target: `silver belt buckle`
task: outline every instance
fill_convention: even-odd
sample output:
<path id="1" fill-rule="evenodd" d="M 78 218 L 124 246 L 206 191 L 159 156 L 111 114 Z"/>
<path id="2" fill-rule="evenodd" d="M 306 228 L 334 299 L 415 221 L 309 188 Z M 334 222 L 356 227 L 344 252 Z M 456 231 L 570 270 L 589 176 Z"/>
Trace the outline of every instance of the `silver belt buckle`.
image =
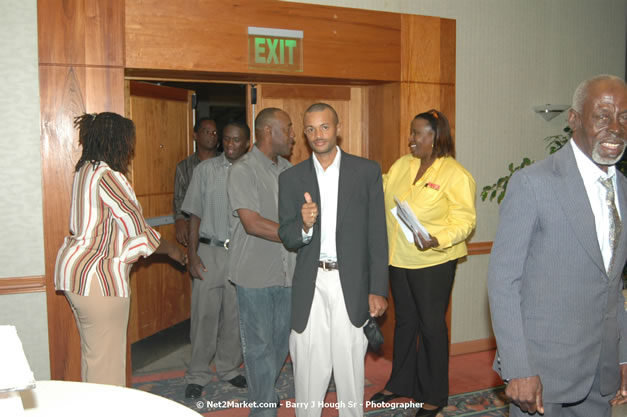
<path id="1" fill-rule="evenodd" d="M 230 239 L 226 239 L 223 244 L 223 246 L 227 251 L 229 248 Z"/>

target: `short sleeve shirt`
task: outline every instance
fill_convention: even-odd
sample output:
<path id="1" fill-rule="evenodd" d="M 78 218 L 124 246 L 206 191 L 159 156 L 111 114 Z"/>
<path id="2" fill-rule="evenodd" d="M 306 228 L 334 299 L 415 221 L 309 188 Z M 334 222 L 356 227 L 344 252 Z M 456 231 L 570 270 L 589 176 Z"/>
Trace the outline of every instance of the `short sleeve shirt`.
<path id="1" fill-rule="evenodd" d="M 194 153 L 178 163 L 175 172 L 174 192 L 173 201 L 173 215 L 175 220 L 185 218 L 184 214 L 181 209 L 184 198 L 192 177 L 193 171 L 199 164 L 201 162 L 196 153 Z"/>
<path id="2" fill-rule="evenodd" d="M 229 238 L 229 219 L 231 215 L 227 192 L 227 184 L 228 172 L 232 163 L 223 155 L 203 161 L 194 169 L 192 178 L 182 205 L 182 212 L 201 218 L 199 230 L 200 237 L 224 241 Z"/>
<path id="3" fill-rule="evenodd" d="M 295 253 L 287 251 L 282 244 L 247 234 L 237 214 L 238 209 L 247 209 L 259 213 L 262 217 L 278 223 L 278 175 L 292 165 L 287 160 L 279 156 L 276 164 L 254 145 L 252 151 L 241 157 L 230 169 L 228 180 L 228 195 L 233 214 L 231 218 L 231 238 L 229 248 L 229 279 L 236 284 L 248 288 L 262 288 L 274 286 L 290 286 L 295 265 Z"/>

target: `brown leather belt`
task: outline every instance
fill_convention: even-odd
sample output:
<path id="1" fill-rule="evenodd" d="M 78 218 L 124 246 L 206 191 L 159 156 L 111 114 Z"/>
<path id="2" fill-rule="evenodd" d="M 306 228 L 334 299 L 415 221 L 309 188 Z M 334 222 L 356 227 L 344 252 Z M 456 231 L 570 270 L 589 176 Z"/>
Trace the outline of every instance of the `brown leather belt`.
<path id="1" fill-rule="evenodd" d="M 324 271 L 337 270 L 338 270 L 338 264 L 337 262 L 323 261 L 319 261 L 318 266 L 319 264 L 319 268 L 323 269 Z"/>

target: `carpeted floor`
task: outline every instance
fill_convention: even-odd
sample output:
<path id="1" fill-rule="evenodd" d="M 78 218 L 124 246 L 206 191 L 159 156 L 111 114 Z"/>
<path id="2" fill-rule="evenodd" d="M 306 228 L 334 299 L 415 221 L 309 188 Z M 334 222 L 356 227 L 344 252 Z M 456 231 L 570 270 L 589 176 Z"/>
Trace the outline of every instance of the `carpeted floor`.
<path id="1" fill-rule="evenodd" d="M 133 387 L 162 396 L 183 404 L 205 416 L 214 417 L 232 417 L 248 415 L 248 409 L 240 407 L 246 399 L 246 390 L 236 388 L 225 382 L 219 381 L 216 375 L 204 389 L 202 400 L 184 399 L 185 382 L 184 377 L 184 370 L 168 371 L 133 376 Z M 449 396 L 449 405 L 441 412 L 441 417 L 464 417 L 468 416 L 483 417 L 507 417 L 507 404 L 501 386 Z M 372 394 L 380 389 L 388 375 L 389 361 L 368 355 L 366 362 L 365 398 L 369 398 Z M 294 393 L 291 363 L 287 362 L 283 369 L 277 385 L 277 391 L 281 401 L 281 406 L 278 411 L 278 417 L 294 416 Z M 374 407 L 366 401 L 364 414 L 369 417 L 387 417 L 414 416 L 417 410 L 416 404 L 406 399 L 398 399 L 382 407 Z M 330 406 L 323 411 L 323 417 L 338 416 L 335 390 L 331 382 L 325 402 Z"/>
<path id="2" fill-rule="evenodd" d="M 246 398 L 246 389 L 240 390 L 215 378 L 205 389 L 202 402 L 184 399 L 185 384 L 183 377 L 191 353 L 189 343 L 189 323 L 184 322 L 161 333 L 132 345 L 133 387 L 163 396 L 183 404 L 205 416 L 214 417 L 235 417 L 248 415 L 248 408 L 237 408 Z M 506 401 L 503 392 L 503 383 L 491 368 L 495 350 L 452 356 L 449 363 L 449 404 L 438 417 L 506 417 L 508 413 Z M 369 398 L 384 387 L 391 372 L 391 362 L 372 353 L 366 355 L 366 378 L 364 398 Z M 279 381 L 279 393 L 283 403 L 278 411 L 278 417 L 294 417 L 294 409 L 288 406 L 294 403 L 293 383 L 291 365 L 288 360 Z M 387 408 L 366 407 L 365 412 L 366 417 L 388 417 L 415 416 L 416 410 L 407 399 L 399 399 Z M 613 407 L 612 417 L 627 417 L 627 405 Z M 335 391 L 332 385 L 324 401 L 334 406 L 336 401 Z M 334 417 L 339 414 L 335 408 L 326 408 L 321 417 Z M 224 408 L 227 404 L 232 408 Z"/>

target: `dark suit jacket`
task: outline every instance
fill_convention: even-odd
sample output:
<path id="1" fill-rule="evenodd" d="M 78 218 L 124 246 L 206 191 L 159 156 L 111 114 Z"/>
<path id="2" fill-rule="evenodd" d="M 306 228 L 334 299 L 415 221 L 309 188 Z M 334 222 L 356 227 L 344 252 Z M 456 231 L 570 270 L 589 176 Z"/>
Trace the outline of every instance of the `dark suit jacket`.
<path id="1" fill-rule="evenodd" d="M 488 289 L 492 319 L 500 361 L 494 365 L 504 379 L 539 375 L 543 384 L 544 402 L 571 403 L 586 398 L 598 368 L 600 374 L 600 387 L 603 395 L 617 392 L 619 380 L 619 363 L 627 361 L 627 315 L 625 311 L 621 275 L 627 256 L 627 227 L 623 226 L 613 271 L 606 272 L 598 242 L 594 217 L 570 142 L 562 149 L 548 158 L 516 173 L 511 178 L 501 210 L 499 227 L 491 252 L 488 279 Z M 623 225 L 627 219 L 627 179 L 617 170 L 617 192 Z"/>
<path id="2" fill-rule="evenodd" d="M 377 163 L 342 152 L 341 156 L 338 193 L 336 240 L 339 273 L 346 306 L 352 324 L 359 328 L 369 317 L 368 294 L 388 296 L 388 250 L 381 171 Z M 312 240 L 307 244 L 303 243 L 301 208 L 305 201 L 303 193 L 308 192 L 320 208 L 320 193 L 312 157 L 285 171 L 279 176 L 279 235 L 287 249 L 299 251 L 292 286 L 292 329 L 301 333 L 306 327 L 314 294 L 320 251 L 321 222 L 320 217 L 314 226 Z"/>

